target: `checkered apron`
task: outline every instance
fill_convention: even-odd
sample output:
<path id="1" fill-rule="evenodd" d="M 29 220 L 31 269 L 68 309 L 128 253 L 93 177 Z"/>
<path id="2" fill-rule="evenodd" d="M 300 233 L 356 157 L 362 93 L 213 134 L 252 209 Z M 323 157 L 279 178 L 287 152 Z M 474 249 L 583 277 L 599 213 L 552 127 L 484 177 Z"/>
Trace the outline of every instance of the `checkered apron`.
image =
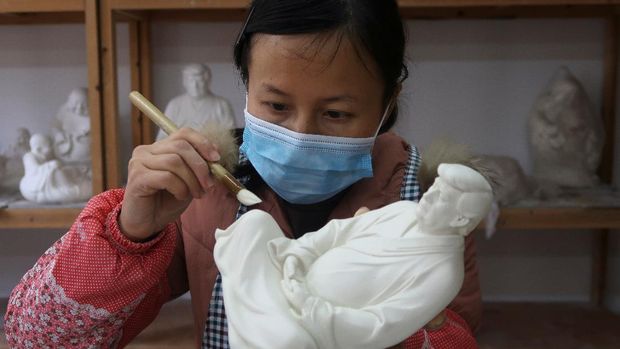
<path id="1" fill-rule="evenodd" d="M 228 329 L 225 311 L 221 277 L 218 272 L 215 282 L 209 307 L 208 315 L 205 326 L 202 339 L 202 349 L 229 349 L 228 336 Z M 418 201 L 421 195 L 419 183 L 417 179 L 417 174 L 421 159 L 418 151 L 415 146 L 409 146 L 409 157 L 402 184 L 400 196 L 401 200 Z M 240 205 L 235 219 L 237 219 L 247 212 L 248 208 L 244 205 Z M 240 165 L 248 161 L 243 155 L 240 159 Z M 239 181 L 243 183 L 247 182 L 248 178 L 240 178 Z"/>

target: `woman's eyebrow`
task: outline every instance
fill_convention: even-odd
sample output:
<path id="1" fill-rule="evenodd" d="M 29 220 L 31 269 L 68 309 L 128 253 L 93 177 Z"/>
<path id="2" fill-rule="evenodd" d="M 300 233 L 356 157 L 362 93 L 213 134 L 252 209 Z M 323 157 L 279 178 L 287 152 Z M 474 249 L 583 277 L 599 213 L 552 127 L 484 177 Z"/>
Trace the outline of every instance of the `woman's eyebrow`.
<path id="1" fill-rule="evenodd" d="M 282 96 L 287 97 L 291 96 L 289 94 L 279 89 L 272 85 L 267 83 L 263 83 L 262 86 L 262 87 L 266 92 L 276 94 Z"/>

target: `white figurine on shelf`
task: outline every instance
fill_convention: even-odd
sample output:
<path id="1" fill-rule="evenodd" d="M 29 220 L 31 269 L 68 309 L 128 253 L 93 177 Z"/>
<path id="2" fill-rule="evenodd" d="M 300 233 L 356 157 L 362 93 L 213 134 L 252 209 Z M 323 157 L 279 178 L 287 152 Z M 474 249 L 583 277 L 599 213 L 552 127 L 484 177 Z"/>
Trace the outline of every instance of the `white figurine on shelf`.
<path id="1" fill-rule="evenodd" d="M 562 67 L 554 76 L 549 86 L 537 100 L 529 118 L 529 133 L 533 162 L 533 176 L 540 185 L 580 188 L 591 187 L 598 183 L 596 171 L 600 161 L 604 138 L 603 126 L 601 116 L 595 113 L 584 89 L 577 79 L 571 74 L 567 68 Z"/>
<path id="2" fill-rule="evenodd" d="M 15 142 L 11 144 L 8 150 L 0 154 L 0 191 L 4 194 L 11 194 L 19 191 L 19 184 L 21 179 L 24 175 L 24 168 L 22 159 L 25 154 L 30 151 L 29 143 L 31 135 L 29 130 L 25 128 L 19 128 L 17 131 L 17 136 Z"/>
<path id="3" fill-rule="evenodd" d="M 88 97 L 86 88 L 77 88 L 71 91 L 66 102 L 62 105 L 57 114 L 53 130 L 54 140 L 54 151 L 57 157 L 65 163 L 74 164 L 80 164 L 90 166 L 91 162 L 91 148 L 90 125 L 90 119 L 88 111 Z"/>
<path id="4" fill-rule="evenodd" d="M 200 131 L 207 122 L 216 122 L 228 129 L 232 129 L 236 126 L 232 107 L 229 101 L 222 97 L 216 95 L 211 92 L 209 87 L 211 80 L 211 72 L 208 66 L 201 64 L 190 64 L 185 66 L 182 72 L 183 86 L 186 92 L 182 95 L 173 98 L 168 104 L 164 112 L 178 127 L 190 127 Z M 157 141 L 163 138 L 167 135 L 160 129 L 157 135 Z"/>
<path id="5" fill-rule="evenodd" d="M 19 187 L 21 193 L 27 200 L 39 203 L 68 203 L 86 201 L 92 194 L 91 174 L 87 166 L 71 165 L 63 165 L 59 160 L 54 158 L 52 144 L 49 138 L 41 134 L 34 134 L 30 140 L 30 151 L 23 156 L 23 162 L 25 170 L 25 176 L 21 179 Z"/>
<path id="6" fill-rule="evenodd" d="M 419 203 L 402 201 L 347 219 L 333 220 L 316 232 L 308 233 L 296 240 L 287 239 L 271 215 L 259 210 L 250 210 L 227 229 L 217 231 L 214 257 L 221 275 L 231 348 L 386 348 L 401 342 L 432 319 L 450 303 L 460 290 L 464 276 L 464 237 L 475 228 L 488 211 L 492 200 L 492 187 L 481 174 L 466 166 L 455 164 L 440 164 L 439 175 Z"/>

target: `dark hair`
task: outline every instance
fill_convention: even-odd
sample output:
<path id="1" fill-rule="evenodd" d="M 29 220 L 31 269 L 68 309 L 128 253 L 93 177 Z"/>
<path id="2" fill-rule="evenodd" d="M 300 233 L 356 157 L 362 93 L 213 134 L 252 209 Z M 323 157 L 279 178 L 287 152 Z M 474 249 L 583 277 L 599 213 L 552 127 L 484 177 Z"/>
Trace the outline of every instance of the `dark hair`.
<path id="1" fill-rule="evenodd" d="M 243 82 L 247 87 L 248 79 L 248 61 L 252 35 L 258 33 L 277 35 L 287 35 L 339 31 L 347 36 L 355 44 L 360 58 L 359 45 L 375 61 L 385 85 L 383 100 L 385 106 L 394 94 L 400 83 L 408 77 L 408 70 L 404 63 L 405 35 L 396 0 L 253 0 L 245 22 L 234 48 L 234 61 Z M 392 111 L 381 128 L 380 133 L 385 132 L 393 126 L 397 118 L 398 110 L 395 100 Z"/>

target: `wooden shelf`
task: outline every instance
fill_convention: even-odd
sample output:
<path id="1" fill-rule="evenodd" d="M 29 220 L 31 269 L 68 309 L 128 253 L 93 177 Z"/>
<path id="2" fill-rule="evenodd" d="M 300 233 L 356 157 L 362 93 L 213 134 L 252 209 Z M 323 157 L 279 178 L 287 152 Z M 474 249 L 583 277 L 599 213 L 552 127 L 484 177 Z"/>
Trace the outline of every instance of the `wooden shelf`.
<path id="1" fill-rule="evenodd" d="M 44 208 L 14 209 L 10 208 L 0 210 L 0 229 L 24 229 L 47 228 L 69 228 L 72 224 L 82 209 L 80 208 Z"/>
<path id="2" fill-rule="evenodd" d="M 0 0 L 0 25 L 22 24 L 33 25 L 56 23 L 68 24 L 79 23 L 83 25 L 86 33 L 85 44 L 88 72 L 88 100 L 91 125 L 91 146 L 93 193 L 99 193 L 105 188 L 104 165 L 104 155 L 102 137 L 102 118 L 103 112 L 100 89 L 101 84 L 100 67 L 100 44 L 98 16 L 98 0 Z M 0 229 L 69 228 L 82 209 L 74 206 L 32 207 L 10 207 L 6 209 L 0 209 Z"/>
<path id="3" fill-rule="evenodd" d="M 2 0 L 0 3 L 0 13 L 36 13 L 49 12 L 53 13 L 64 12 L 82 12 L 86 9 L 85 0 Z"/>
<path id="4" fill-rule="evenodd" d="M 620 0 L 449 0 L 398 0 L 402 15 L 406 18 L 504 18 L 527 17 L 601 17 L 620 12 Z M 181 20 L 191 21 L 204 20 L 214 21 L 229 20 L 241 20 L 250 2 L 249 0 L 109 0 L 109 8 L 115 11 L 141 12 L 148 11 L 152 20 L 176 21 Z"/>
<path id="5" fill-rule="evenodd" d="M 477 336 L 478 344 L 481 349 L 501 348 L 506 349 L 529 348 L 593 348 L 606 349 L 617 348 L 620 341 L 620 317 L 600 308 L 581 303 L 484 303 L 481 328 Z"/>
<path id="6" fill-rule="evenodd" d="M 620 208 L 552 208 L 530 207 L 526 208 L 517 207 L 513 208 L 502 208 L 500 216 L 497 223 L 497 229 L 620 229 Z"/>

